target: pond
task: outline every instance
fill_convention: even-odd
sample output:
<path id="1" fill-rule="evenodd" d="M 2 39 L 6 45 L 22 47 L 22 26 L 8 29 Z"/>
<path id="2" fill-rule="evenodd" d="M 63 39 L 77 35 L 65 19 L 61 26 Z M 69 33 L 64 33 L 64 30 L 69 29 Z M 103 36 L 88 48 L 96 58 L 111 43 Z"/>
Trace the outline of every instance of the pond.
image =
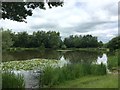
<path id="1" fill-rule="evenodd" d="M 43 52 L 37 51 L 27 51 L 13 52 L 9 52 L 3 53 L 3 59 L 2 61 L 4 62 L 9 61 L 13 61 L 28 60 L 37 58 L 44 59 L 54 59 L 59 60 L 59 65 L 62 66 L 64 65 L 62 64 L 73 63 L 71 64 L 80 63 L 88 63 L 93 64 L 93 63 L 97 64 L 101 64 L 101 62 L 105 64 L 106 66 L 107 64 L 107 54 L 105 53 L 90 52 L 84 51 L 59 51 L 51 50 L 47 50 L 45 51 L 41 51 Z M 20 73 L 24 76 L 26 88 L 37 88 L 38 86 L 38 76 L 39 76 L 41 72 L 34 70 L 24 71 L 25 70 L 21 71 L 12 71 L 17 74 Z"/>
<path id="2" fill-rule="evenodd" d="M 53 59 L 60 60 L 61 58 L 65 58 L 63 59 L 68 60 L 72 63 L 84 63 L 82 62 L 87 63 L 89 62 L 90 64 L 92 61 L 96 61 L 98 57 L 102 57 L 103 53 L 90 52 L 84 51 L 59 51 L 53 50 L 37 51 L 33 50 L 35 51 L 30 50 L 32 51 L 27 51 L 11 52 L 3 52 L 2 55 L 2 62 L 10 61 L 14 61 L 27 60 L 38 58 L 45 59 Z"/>

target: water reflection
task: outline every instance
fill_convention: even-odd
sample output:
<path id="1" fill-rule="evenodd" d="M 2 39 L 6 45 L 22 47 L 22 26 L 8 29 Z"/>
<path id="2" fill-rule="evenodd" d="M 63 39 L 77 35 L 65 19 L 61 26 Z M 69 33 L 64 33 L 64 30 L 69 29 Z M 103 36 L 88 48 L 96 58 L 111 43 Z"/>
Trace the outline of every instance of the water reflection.
<path id="1" fill-rule="evenodd" d="M 104 53 L 102 57 L 99 57 L 98 55 L 98 60 L 97 58 L 96 64 L 101 64 L 102 63 L 106 65 L 107 67 L 107 55 Z"/>
<path id="2" fill-rule="evenodd" d="M 90 63 L 91 64 L 94 60 L 95 62 L 100 54 L 101 56 L 101 53 L 87 52 L 85 52 L 81 51 L 83 52 L 79 51 L 75 51 L 71 52 L 67 52 L 64 54 L 64 58 L 70 60 L 71 63 Z"/>
<path id="3" fill-rule="evenodd" d="M 53 50 L 47 50 L 43 52 L 37 51 L 29 51 L 13 52 L 9 52 L 3 53 L 3 60 L 2 60 L 3 62 L 8 61 L 12 61 L 25 60 L 37 58 L 48 59 L 64 60 L 67 60 L 68 62 L 68 60 L 72 63 L 93 63 L 91 62 L 95 61 L 101 57 L 98 58 L 98 56 L 102 56 L 102 53 L 89 52 L 79 51 L 72 51 L 64 52 L 60 52 Z"/>
<path id="4" fill-rule="evenodd" d="M 46 50 L 41 52 L 36 50 L 33 51 L 32 49 L 31 51 L 27 51 L 13 52 L 3 52 L 2 55 L 3 56 L 2 60 L 3 62 L 8 61 L 16 61 L 25 60 L 37 58 L 51 59 L 55 59 L 59 60 L 62 56 L 60 52 L 58 53 L 57 51 L 53 50 Z"/>
<path id="5" fill-rule="evenodd" d="M 58 66 L 61 67 L 62 67 L 67 64 L 71 62 L 70 61 L 65 59 L 63 55 L 58 62 Z"/>
<path id="6" fill-rule="evenodd" d="M 25 82 L 25 88 L 39 88 L 39 78 L 38 80 L 40 73 L 40 71 L 36 71 L 32 70 L 26 71 L 23 70 L 19 71 L 14 71 L 16 70 L 12 71 L 12 73 L 13 71 L 16 75 L 19 74 L 23 75 Z"/>

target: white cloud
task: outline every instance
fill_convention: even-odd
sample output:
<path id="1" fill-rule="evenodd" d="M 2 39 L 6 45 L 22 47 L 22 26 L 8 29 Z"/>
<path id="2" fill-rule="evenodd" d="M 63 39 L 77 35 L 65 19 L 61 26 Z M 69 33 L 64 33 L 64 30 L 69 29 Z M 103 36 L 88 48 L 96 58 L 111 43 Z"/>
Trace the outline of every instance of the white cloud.
<path id="1" fill-rule="evenodd" d="M 16 32 L 21 31 L 27 31 L 30 33 L 34 32 L 32 31 L 43 30 L 47 31 L 50 30 L 59 31 L 61 34 L 62 38 L 66 37 L 72 34 L 82 34 L 80 35 L 90 34 L 98 36 L 98 39 L 103 41 L 105 42 L 111 39 L 111 37 L 112 37 L 116 36 L 118 32 L 117 31 L 118 25 L 117 27 L 118 21 L 117 13 L 118 5 L 118 0 L 68 0 L 64 0 L 65 2 L 63 7 L 57 7 L 50 9 L 45 10 L 41 10 L 38 8 L 36 8 L 33 12 L 33 16 L 27 17 L 27 23 L 24 23 L 7 20 L 0 20 L 0 27 L 9 28 Z"/>

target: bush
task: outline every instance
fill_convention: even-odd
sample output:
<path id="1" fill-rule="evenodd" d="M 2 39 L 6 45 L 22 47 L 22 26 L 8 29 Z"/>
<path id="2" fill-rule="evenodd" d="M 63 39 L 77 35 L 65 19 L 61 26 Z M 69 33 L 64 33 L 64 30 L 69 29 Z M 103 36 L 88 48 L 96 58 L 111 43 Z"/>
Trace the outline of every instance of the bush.
<path id="1" fill-rule="evenodd" d="M 25 88 L 25 84 L 24 81 L 23 76 L 19 74 L 17 75 L 13 74 L 15 73 L 9 72 L 4 72 L 2 75 L 2 88 L 19 88 L 24 89 Z"/>

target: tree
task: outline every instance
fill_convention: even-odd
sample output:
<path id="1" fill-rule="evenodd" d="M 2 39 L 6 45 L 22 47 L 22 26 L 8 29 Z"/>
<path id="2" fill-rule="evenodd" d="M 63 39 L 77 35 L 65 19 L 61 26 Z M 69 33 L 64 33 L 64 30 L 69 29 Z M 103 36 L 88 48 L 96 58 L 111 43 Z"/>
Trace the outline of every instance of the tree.
<path id="1" fill-rule="evenodd" d="M 60 37 L 60 33 L 58 32 L 52 31 L 48 31 L 47 34 L 47 38 L 48 36 L 47 40 L 48 38 L 47 43 L 48 48 L 52 48 L 55 49 L 60 47 L 61 38 Z"/>
<path id="2" fill-rule="evenodd" d="M 64 39 L 64 44 L 69 48 L 83 48 L 94 47 L 98 47 L 98 42 L 97 37 L 93 37 L 92 35 L 88 35 L 80 36 L 82 35 L 78 36 L 76 35 L 74 36 L 72 35 Z"/>
<path id="3" fill-rule="evenodd" d="M 61 47 L 62 49 L 66 49 L 67 48 L 65 44 L 64 43 Z"/>
<path id="4" fill-rule="evenodd" d="M 16 34 L 15 33 L 11 33 L 12 40 L 14 41 L 13 47 L 17 47 L 28 48 L 33 48 L 31 47 L 35 48 L 38 47 L 36 48 L 40 47 L 38 48 L 51 48 L 55 49 L 60 47 L 61 41 L 62 41 L 60 37 L 60 33 L 59 32 L 51 31 L 46 32 L 44 31 L 36 31 L 38 32 L 34 32 L 32 33 L 34 34 L 30 35 L 26 32 L 20 32 Z"/>
<path id="5" fill-rule="evenodd" d="M 14 41 L 15 39 L 14 43 L 15 41 L 14 46 L 17 47 L 21 47 L 25 48 L 28 47 L 29 43 L 28 39 L 29 41 L 29 36 L 27 32 L 19 32 L 19 33 L 15 35 L 15 37 Z"/>
<path id="6" fill-rule="evenodd" d="M 28 16 L 32 16 L 32 12 L 35 8 L 39 7 L 41 9 L 45 9 L 43 10 L 47 9 L 45 7 L 45 3 L 43 1 L 43 0 L 39 2 L 2 2 L 2 18 L 5 19 L 9 19 L 15 21 L 21 22 L 25 22 L 25 20 L 27 17 Z M 50 8 L 54 7 L 61 6 L 63 5 L 63 1 L 59 0 L 49 0 L 47 3 L 49 7 Z"/>
<path id="7" fill-rule="evenodd" d="M 120 36 L 118 36 L 113 38 L 108 42 L 107 47 L 111 49 L 109 50 L 115 50 L 120 48 Z"/>
<path id="8" fill-rule="evenodd" d="M 0 29 L 2 32 L 2 49 L 5 50 L 10 48 L 13 44 L 12 38 L 11 37 L 11 33 L 10 35 L 11 31 L 9 30 L 4 31 L 2 28 Z"/>
<path id="9" fill-rule="evenodd" d="M 99 40 L 98 45 L 100 48 L 103 47 L 103 43 L 104 42 L 100 41 Z"/>

